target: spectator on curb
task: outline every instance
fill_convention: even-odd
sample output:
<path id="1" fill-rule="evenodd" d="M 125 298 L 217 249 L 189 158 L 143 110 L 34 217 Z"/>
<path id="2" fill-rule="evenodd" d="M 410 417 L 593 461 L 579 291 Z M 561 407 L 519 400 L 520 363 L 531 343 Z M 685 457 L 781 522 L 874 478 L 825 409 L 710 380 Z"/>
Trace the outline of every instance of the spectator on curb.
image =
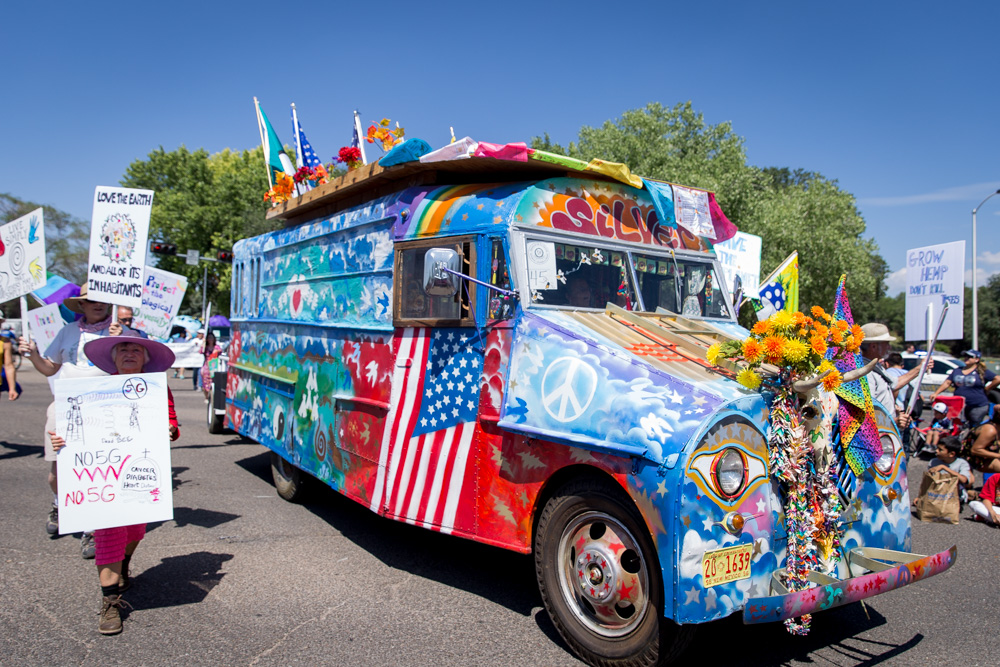
<path id="1" fill-rule="evenodd" d="M 969 453 L 969 462 L 977 470 L 983 472 L 1000 473 L 1000 410 L 994 410 L 992 415 L 988 421 L 974 429 L 971 434 L 973 438 Z"/>
<path id="2" fill-rule="evenodd" d="M 1000 527 L 1000 512 L 997 508 L 998 503 L 997 499 L 998 485 L 1000 485 L 1000 474 L 993 474 L 986 482 L 979 494 L 978 499 L 970 502 L 969 507 L 975 514 L 977 520 L 984 521 L 991 524 L 995 527 Z"/>
<path id="3" fill-rule="evenodd" d="M 962 447 L 961 441 L 955 437 L 949 436 L 941 439 L 936 448 L 936 455 L 929 463 L 928 472 L 944 471 L 958 478 L 960 499 L 963 504 L 968 501 L 968 494 L 967 489 L 971 487 L 974 479 L 970 464 L 964 459 L 959 457 Z"/>
<path id="4" fill-rule="evenodd" d="M 947 417 L 948 409 L 946 404 L 939 402 L 933 403 L 933 420 L 927 434 L 927 443 L 936 448 L 940 441 L 943 435 L 949 435 L 952 430 L 952 421 Z"/>

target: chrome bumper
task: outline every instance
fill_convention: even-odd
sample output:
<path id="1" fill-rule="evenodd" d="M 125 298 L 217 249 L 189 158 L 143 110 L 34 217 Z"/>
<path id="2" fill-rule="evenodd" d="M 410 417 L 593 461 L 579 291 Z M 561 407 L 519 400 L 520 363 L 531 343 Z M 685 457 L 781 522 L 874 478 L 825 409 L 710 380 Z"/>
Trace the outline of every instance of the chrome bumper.
<path id="1" fill-rule="evenodd" d="M 771 588 L 777 595 L 750 599 L 745 606 L 743 619 L 745 624 L 763 623 L 781 621 L 848 604 L 902 587 L 944 572 L 953 565 L 957 557 L 957 547 L 953 546 L 948 550 L 929 556 L 877 548 L 855 547 L 846 555 L 850 571 L 863 570 L 868 572 L 842 580 L 815 572 L 810 574 L 809 580 L 816 585 L 797 592 L 788 592 L 781 577 L 784 570 L 772 574 Z"/>

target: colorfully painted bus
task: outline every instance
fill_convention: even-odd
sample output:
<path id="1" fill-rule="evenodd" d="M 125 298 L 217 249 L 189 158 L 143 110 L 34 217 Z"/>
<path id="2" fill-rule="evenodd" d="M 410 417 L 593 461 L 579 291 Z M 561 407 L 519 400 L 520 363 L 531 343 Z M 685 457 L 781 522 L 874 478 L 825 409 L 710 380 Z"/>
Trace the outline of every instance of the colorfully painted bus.
<path id="1" fill-rule="evenodd" d="M 380 515 L 534 556 L 544 605 L 565 640 L 585 661 L 601 664 L 656 664 L 681 652 L 696 625 L 741 612 L 746 622 L 780 621 L 891 590 L 942 571 L 954 561 L 954 550 L 926 557 L 909 553 L 911 531 L 905 460 L 896 429 L 884 411 L 877 413 L 884 457 L 861 476 L 851 473 L 839 448 L 833 465 L 844 507 L 843 558 L 806 590 L 789 593 L 782 580 L 787 548 L 782 490 L 771 474 L 767 446 L 769 403 L 766 394 L 748 391 L 704 358 L 711 343 L 742 335 L 711 241 L 733 231 L 711 193 L 635 177 L 622 165 L 572 160 L 522 148 L 485 150 L 459 159 L 422 159 L 386 167 L 369 164 L 271 210 L 285 228 L 235 244 L 231 318 L 233 329 L 226 380 L 216 383 L 227 426 L 271 449 L 277 492 L 292 501 L 313 477 Z"/>

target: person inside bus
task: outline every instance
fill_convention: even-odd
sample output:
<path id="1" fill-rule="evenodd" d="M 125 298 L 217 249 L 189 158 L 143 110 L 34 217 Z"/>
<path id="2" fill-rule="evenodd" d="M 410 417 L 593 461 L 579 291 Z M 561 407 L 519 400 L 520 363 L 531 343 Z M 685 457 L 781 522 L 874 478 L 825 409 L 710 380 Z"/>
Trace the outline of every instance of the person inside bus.
<path id="1" fill-rule="evenodd" d="M 583 308 L 589 308 L 594 307 L 593 302 L 593 292 L 590 285 L 586 279 L 581 276 L 572 276 L 567 283 L 567 296 L 569 305 L 574 307 Z"/>

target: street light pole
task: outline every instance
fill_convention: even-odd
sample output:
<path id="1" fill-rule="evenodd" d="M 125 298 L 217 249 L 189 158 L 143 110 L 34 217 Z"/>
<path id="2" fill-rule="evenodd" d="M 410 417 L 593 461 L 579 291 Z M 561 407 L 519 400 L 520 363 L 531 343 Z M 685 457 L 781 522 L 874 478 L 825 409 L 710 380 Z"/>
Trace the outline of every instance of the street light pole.
<path id="1" fill-rule="evenodd" d="M 1000 189 L 998 189 L 987 197 L 976 207 L 972 210 L 972 287 L 972 326 L 973 330 L 972 345 L 973 349 L 979 350 L 978 337 L 978 297 L 977 274 L 977 211 L 991 198 L 1000 193 Z"/>

